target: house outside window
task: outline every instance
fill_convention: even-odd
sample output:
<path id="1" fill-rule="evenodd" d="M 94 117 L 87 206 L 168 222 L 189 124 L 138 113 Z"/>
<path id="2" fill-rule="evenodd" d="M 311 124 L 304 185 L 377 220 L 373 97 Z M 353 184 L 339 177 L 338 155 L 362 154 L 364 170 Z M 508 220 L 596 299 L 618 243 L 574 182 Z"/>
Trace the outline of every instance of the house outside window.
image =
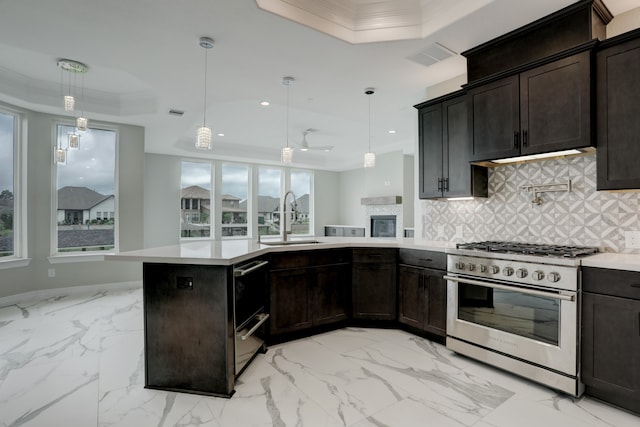
<path id="1" fill-rule="evenodd" d="M 221 193 L 222 237 L 248 236 L 248 213 L 246 207 L 246 202 L 249 192 L 249 166 L 231 164 L 222 164 L 221 185 Z"/>
<path id="2" fill-rule="evenodd" d="M 56 215 L 54 219 L 55 231 L 53 253 L 100 251 L 111 251 L 116 247 L 115 236 L 116 218 L 106 218 L 105 212 L 115 212 L 116 201 L 115 172 L 117 133 L 112 130 L 90 128 L 81 133 L 79 150 L 68 150 L 66 164 L 55 164 L 56 176 Z M 58 123 L 56 146 L 66 147 L 69 134 L 74 132 L 74 127 Z"/>
<path id="3" fill-rule="evenodd" d="M 258 190 L 257 199 L 258 207 L 257 211 L 258 219 L 258 231 L 259 235 L 280 235 L 280 198 L 282 191 L 282 169 L 276 168 L 258 167 Z"/>
<path id="4" fill-rule="evenodd" d="M 182 161 L 181 184 L 181 211 L 180 215 L 181 221 L 181 238 L 202 238 L 211 236 L 211 163 L 200 162 Z"/>
<path id="5" fill-rule="evenodd" d="M 296 196 L 296 213 L 290 218 L 291 222 L 291 230 L 292 234 L 308 235 L 311 234 L 311 199 L 313 174 L 309 171 L 297 170 L 292 170 L 290 174 L 290 188 Z M 284 211 L 289 211 L 292 206 L 287 206 Z M 290 204 L 290 199 L 286 201 Z"/>

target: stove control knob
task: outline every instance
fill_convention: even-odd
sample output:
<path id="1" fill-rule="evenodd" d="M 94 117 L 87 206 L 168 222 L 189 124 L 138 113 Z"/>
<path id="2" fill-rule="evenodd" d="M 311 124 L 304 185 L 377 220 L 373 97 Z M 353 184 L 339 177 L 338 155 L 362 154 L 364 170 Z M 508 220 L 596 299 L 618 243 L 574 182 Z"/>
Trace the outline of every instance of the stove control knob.
<path id="1" fill-rule="evenodd" d="M 500 271 L 500 267 L 496 265 L 492 265 L 491 268 L 491 274 L 498 274 Z"/>
<path id="2" fill-rule="evenodd" d="M 520 268 L 516 270 L 516 276 L 519 278 L 523 278 L 527 277 L 528 273 L 527 269 L 523 268 Z"/>
<path id="3" fill-rule="evenodd" d="M 487 272 L 488 267 L 484 264 L 480 264 L 480 272 L 483 273 Z"/>
<path id="4" fill-rule="evenodd" d="M 514 271 L 512 267 L 505 267 L 503 270 L 503 275 L 507 276 L 511 276 L 513 275 Z"/>
<path id="5" fill-rule="evenodd" d="M 459 261 L 455 263 L 455 265 L 456 269 L 460 270 L 464 270 L 465 269 L 465 265 L 464 262 Z"/>
<path id="6" fill-rule="evenodd" d="M 544 272 L 540 270 L 537 270 L 532 273 L 532 278 L 535 280 L 542 280 L 544 277 Z"/>
<path id="7" fill-rule="evenodd" d="M 555 272 L 552 272 L 548 274 L 548 280 L 553 283 L 557 282 L 559 281 L 561 277 L 559 273 Z"/>
<path id="8" fill-rule="evenodd" d="M 467 263 L 466 266 L 467 270 L 470 271 L 474 271 L 476 266 L 475 265 L 471 263 Z"/>

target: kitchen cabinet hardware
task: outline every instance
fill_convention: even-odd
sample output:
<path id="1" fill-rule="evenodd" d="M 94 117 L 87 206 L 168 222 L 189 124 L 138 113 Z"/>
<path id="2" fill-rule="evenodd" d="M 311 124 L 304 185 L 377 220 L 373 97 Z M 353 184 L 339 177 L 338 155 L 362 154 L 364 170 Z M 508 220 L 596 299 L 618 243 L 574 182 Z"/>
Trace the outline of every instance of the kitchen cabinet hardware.
<path id="1" fill-rule="evenodd" d="M 630 286 L 636 288 L 640 288 L 640 284 L 634 283 L 635 284 L 630 284 Z"/>
<path id="2" fill-rule="evenodd" d="M 522 131 L 523 135 L 523 147 L 527 147 L 528 145 L 528 131 L 526 130 L 524 130 Z"/>
<path id="3" fill-rule="evenodd" d="M 520 132 L 516 131 L 514 133 L 514 149 L 518 149 L 519 147 L 519 133 Z"/>

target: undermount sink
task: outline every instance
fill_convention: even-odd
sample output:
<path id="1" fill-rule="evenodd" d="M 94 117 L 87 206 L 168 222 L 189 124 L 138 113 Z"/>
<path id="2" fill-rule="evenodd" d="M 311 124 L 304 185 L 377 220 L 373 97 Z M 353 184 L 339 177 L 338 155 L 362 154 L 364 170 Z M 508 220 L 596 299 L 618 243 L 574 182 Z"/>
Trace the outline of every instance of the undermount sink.
<path id="1" fill-rule="evenodd" d="M 271 246 L 286 245 L 295 245 L 310 244 L 314 244 L 321 243 L 320 241 L 314 240 L 288 240 L 286 241 L 280 240 L 276 241 L 261 241 L 258 243 L 265 245 Z"/>

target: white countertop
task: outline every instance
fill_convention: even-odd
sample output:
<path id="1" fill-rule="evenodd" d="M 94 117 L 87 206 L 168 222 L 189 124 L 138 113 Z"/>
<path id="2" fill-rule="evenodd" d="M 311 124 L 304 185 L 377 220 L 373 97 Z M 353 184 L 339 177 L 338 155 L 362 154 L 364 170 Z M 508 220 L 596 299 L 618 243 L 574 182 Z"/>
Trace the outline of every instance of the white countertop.
<path id="1" fill-rule="evenodd" d="M 634 271 L 640 271 L 640 254 L 603 253 L 593 255 L 583 258 L 581 262 L 582 266 L 593 267 Z"/>
<path id="2" fill-rule="evenodd" d="M 371 238 L 337 237 L 319 237 L 312 239 L 321 243 L 271 246 L 260 244 L 254 239 L 197 240 L 168 246 L 130 251 L 112 255 L 105 255 L 105 260 L 154 262 L 161 263 L 215 265 L 232 265 L 263 254 L 276 252 L 299 251 L 319 249 L 362 247 L 384 247 L 429 250 L 443 252 L 447 249 L 456 247 L 454 242 L 428 241 L 411 238 Z M 308 240 L 308 238 L 298 238 L 298 240 Z M 296 237 L 289 240 L 295 241 Z"/>
<path id="3" fill-rule="evenodd" d="M 382 247 L 416 249 L 444 252 L 450 249 L 455 249 L 455 242 L 441 241 L 432 241 L 410 238 L 333 237 L 324 236 L 311 239 L 321 243 L 271 246 L 260 244 L 254 239 L 196 240 L 181 243 L 175 245 L 124 252 L 112 255 L 105 255 L 106 260 L 134 261 L 182 264 L 222 265 L 232 265 L 263 254 L 279 252 L 301 251 L 319 249 L 363 247 Z M 585 266 L 633 271 L 640 271 L 640 254 L 601 253 L 580 259 L 581 265 Z M 309 237 L 299 238 L 290 238 L 290 240 L 309 240 Z"/>

